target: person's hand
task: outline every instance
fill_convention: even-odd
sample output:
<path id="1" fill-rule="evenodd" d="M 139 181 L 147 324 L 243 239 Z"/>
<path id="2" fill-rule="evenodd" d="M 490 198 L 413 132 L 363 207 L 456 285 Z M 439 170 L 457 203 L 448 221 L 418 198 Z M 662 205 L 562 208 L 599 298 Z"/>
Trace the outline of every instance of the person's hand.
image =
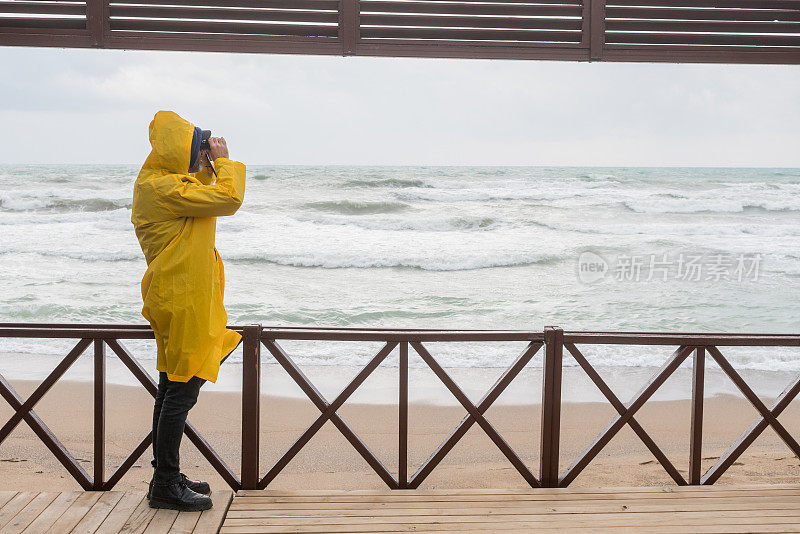
<path id="1" fill-rule="evenodd" d="M 221 157 L 228 158 L 229 154 L 226 142 L 223 137 L 210 137 L 208 141 L 210 148 L 210 159 L 213 161 Z"/>

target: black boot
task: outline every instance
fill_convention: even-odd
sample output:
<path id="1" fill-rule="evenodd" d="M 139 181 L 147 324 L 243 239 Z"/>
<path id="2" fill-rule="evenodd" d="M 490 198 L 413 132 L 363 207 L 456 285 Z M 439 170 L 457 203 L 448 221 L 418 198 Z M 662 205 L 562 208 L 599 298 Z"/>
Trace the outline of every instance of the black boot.
<path id="1" fill-rule="evenodd" d="M 212 501 L 210 497 L 198 493 L 192 490 L 185 484 L 178 482 L 173 484 L 164 486 L 153 484 L 148 499 L 149 506 L 152 508 L 161 508 L 182 511 L 200 511 L 212 508 Z"/>
<path id="2" fill-rule="evenodd" d="M 183 483 L 187 485 L 190 489 L 198 493 L 205 495 L 211 495 L 210 485 L 204 481 L 193 481 L 188 479 L 185 474 L 181 473 L 180 475 Z M 151 480 L 149 484 L 149 487 L 147 495 L 149 501 L 153 486 L 153 481 Z"/>
<path id="3" fill-rule="evenodd" d="M 205 495 L 210 495 L 211 491 L 210 486 L 207 482 L 203 481 L 194 481 L 187 478 L 185 474 L 181 473 L 180 475 L 183 483 L 190 489 L 198 493 Z"/>

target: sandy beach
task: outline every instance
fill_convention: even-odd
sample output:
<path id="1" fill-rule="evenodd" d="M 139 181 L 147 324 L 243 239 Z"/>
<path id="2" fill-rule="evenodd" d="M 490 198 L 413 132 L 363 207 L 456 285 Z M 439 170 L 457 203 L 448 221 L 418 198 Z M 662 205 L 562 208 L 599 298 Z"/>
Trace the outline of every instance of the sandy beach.
<path id="1" fill-rule="evenodd" d="M 330 422 L 326 424 L 269 487 L 279 489 L 377 489 L 385 486 Z M 476 424 L 424 482 L 422 488 L 524 488 L 525 482 Z M 72 478 L 23 422 L 0 447 L 0 489 L 27 490 L 58 490 L 79 489 Z M 672 481 L 630 429 L 624 428 L 572 485 L 585 487 L 612 486 L 669 485 Z M 91 473 L 92 443 L 92 395 L 90 382 L 58 382 L 35 409 L 38 414 L 87 470 Z M 106 463 L 108 476 L 149 429 L 153 399 L 140 387 L 108 385 Z M 800 483 L 800 464 L 769 428 L 717 483 L 721 484 Z M 204 391 L 189 418 L 236 472 L 239 468 L 241 402 L 239 393 Z M 262 402 L 261 471 L 262 475 L 320 413 L 309 401 L 264 395 Z M 689 401 L 648 402 L 636 417 L 684 476 L 688 467 Z M 396 474 L 397 440 L 397 406 L 374 404 L 345 404 L 338 412 L 390 470 Z M 756 417 L 756 413 L 746 400 L 726 395 L 705 400 L 704 467 L 709 467 Z M 411 404 L 409 411 L 409 473 L 413 473 L 449 434 L 466 412 L 460 407 Z M 491 408 L 486 416 L 534 473 L 538 473 L 539 405 L 504 405 Z M 566 468 L 615 414 L 607 403 L 565 403 L 562 416 L 561 469 Z M 182 467 L 189 476 L 209 480 L 214 487 L 222 488 L 225 484 L 186 438 L 182 448 Z M 152 474 L 149 449 L 117 486 L 117 490 L 145 489 Z M 779 418 L 794 436 L 800 428 L 800 410 L 793 406 Z M 24 397 L 35 388 L 36 382 L 14 381 L 14 385 Z M 12 412 L 4 402 L 0 414 L 4 422 Z"/>

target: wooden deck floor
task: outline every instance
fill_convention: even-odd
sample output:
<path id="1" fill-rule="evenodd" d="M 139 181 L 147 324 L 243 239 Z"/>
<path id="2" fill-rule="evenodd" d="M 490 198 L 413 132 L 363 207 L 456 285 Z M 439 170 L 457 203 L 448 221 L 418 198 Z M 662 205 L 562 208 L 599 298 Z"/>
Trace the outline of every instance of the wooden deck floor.
<path id="1" fill-rule="evenodd" d="M 448 532 L 463 531 L 488 532 L 681 532 L 800 532 L 800 486 L 756 486 L 750 487 L 661 488 L 529 490 L 373 491 L 347 492 L 315 491 L 298 492 L 264 491 L 241 491 L 232 502 L 221 530 L 222 534 L 290 532 Z"/>
<path id="2" fill-rule="evenodd" d="M 174 511 L 150 509 L 142 492 L 130 493 L 114 491 L 100 492 L 24 492 L 2 491 L 0 495 L 0 534 L 37 534 L 96 533 L 101 534 L 124 533 L 128 534 L 141 533 L 151 534 L 164 533 L 195 533 L 200 534 L 217 533 L 232 497 L 232 491 L 217 491 L 212 494 L 214 506 L 211 510 L 201 512 L 179 513 Z"/>
<path id="3" fill-rule="evenodd" d="M 141 493 L 104 492 L 0 492 L 0 534 L 20 533 L 165 533 L 380 532 L 450 532 L 463 531 L 486 532 L 726 532 L 800 532 L 800 486 L 723 487 L 527 490 L 332 491 L 241 491 L 233 499 L 230 491 L 214 492 L 215 507 L 210 511 L 189 513 L 150 509 Z"/>

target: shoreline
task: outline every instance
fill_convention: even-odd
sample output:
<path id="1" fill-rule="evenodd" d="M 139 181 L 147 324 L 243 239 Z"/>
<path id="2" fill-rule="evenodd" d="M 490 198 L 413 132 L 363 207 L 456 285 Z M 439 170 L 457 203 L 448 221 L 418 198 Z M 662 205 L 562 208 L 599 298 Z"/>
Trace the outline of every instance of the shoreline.
<path id="1" fill-rule="evenodd" d="M 392 405 L 398 399 L 398 368 L 381 364 L 348 399 L 349 404 Z M 42 381 L 64 356 L 0 353 L 0 373 L 11 381 Z M 428 367 L 409 367 L 409 401 L 441 406 L 460 407 L 459 402 Z M 597 366 L 596 370 L 620 399 L 626 403 L 660 368 L 652 366 Z M 330 402 L 363 367 L 350 365 L 299 365 L 307 377 Z M 496 401 L 496 405 L 520 405 L 541 402 L 542 368 L 530 364 L 517 376 Z M 475 404 L 507 368 L 499 367 L 445 367 L 446 371 Z M 563 369 L 562 397 L 564 402 L 606 402 L 605 397 L 580 367 L 565 365 Z M 307 399 L 301 389 L 276 362 L 263 359 L 261 374 L 261 394 L 292 399 Z M 767 371 L 748 369 L 737 369 L 749 386 L 762 398 L 775 398 L 798 374 L 793 371 Z M 691 360 L 686 360 L 652 397 L 656 401 L 675 401 L 691 399 Z M 242 362 L 226 361 L 221 367 L 217 382 L 204 384 L 204 390 L 219 393 L 242 391 Z M 710 359 L 706 365 L 704 397 L 708 399 L 723 395 L 741 395 L 735 385 Z M 106 362 L 106 383 L 110 385 L 139 387 L 139 382 L 116 356 L 108 355 Z M 93 361 L 91 355 L 83 354 L 66 373 L 61 380 L 85 383 L 93 381 Z M 139 360 L 157 383 L 158 378 L 154 360 Z"/>
<path id="2" fill-rule="evenodd" d="M 328 421 L 268 487 L 276 489 L 379 489 L 386 486 L 332 424 Z M 525 488 L 527 484 L 479 427 L 474 425 L 424 482 L 421 488 Z M 77 484 L 23 421 L 0 447 L 0 489 L 33 490 L 79 489 Z M 571 485 L 578 487 L 603 487 L 675 485 L 630 428 L 625 427 Z M 88 382 L 59 381 L 34 409 L 90 474 L 92 467 L 92 387 Z M 107 385 L 106 450 L 107 478 L 148 431 L 152 414 L 152 399 L 142 387 Z M 310 401 L 263 394 L 261 400 L 261 477 L 320 414 Z M 189 418 L 237 474 L 239 470 L 241 430 L 241 394 L 203 390 Z M 773 431 L 767 429 L 717 484 L 800 483 L 800 464 Z M 685 477 L 688 467 L 690 404 L 687 400 L 647 402 L 635 417 Z M 348 402 L 337 412 L 394 475 L 397 463 L 397 406 Z M 724 395 L 705 400 L 703 470 L 708 468 L 758 415 L 746 400 Z M 467 413 L 460 407 L 411 402 L 409 406 L 409 475 L 413 474 Z M 534 473 L 538 473 L 539 417 L 538 403 L 491 406 L 485 416 Z M 608 403 L 564 403 L 561 411 L 561 468 L 562 472 L 612 419 L 616 413 Z M 217 489 L 227 486 L 186 438 L 182 445 L 182 467 L 188 475 L 206 479 Z M 151 475 L 149 448 L 115 488 L 145 491 Z M 800 402 L 793 403 L 779 419 L 794 436 L 800 427 Z M 11 381 L 22 397 L 27 397 L 38 383 L 27 381 Z M 0 422 L 9 419 L 12 409 L 5 402 L 0 409 Z"/>

